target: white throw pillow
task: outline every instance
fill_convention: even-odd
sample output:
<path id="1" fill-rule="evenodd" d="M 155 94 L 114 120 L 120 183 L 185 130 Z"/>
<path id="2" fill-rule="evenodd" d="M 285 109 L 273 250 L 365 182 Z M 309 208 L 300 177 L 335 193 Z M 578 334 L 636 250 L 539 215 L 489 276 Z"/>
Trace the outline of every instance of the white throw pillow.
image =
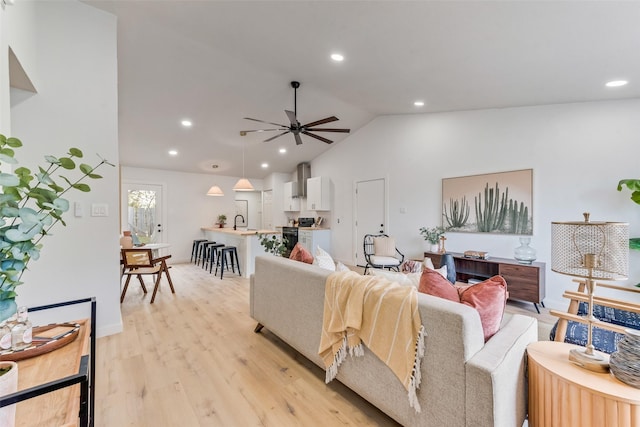
<path id="1" fill-rule="evenodd" d="M 435 268 L 431 259 L 432 258 L 426 257 L 425 258 L 423 262 L 424 267 L 427 268 L 432 269 L 430 270 L 435 270 Z"/>
<path id="2" fill-rule="evenodd" d="M 445 278 L 447 278 L 447 267 L 448 266 L 444 265 L 438 269 L 433 268 L 429 268 L 439 273 Z"/>
<path id="3" fill-rule="evenodd" d="M 403 286 L 412 286 L 418 288 L 422 272 L 412 273 L 407 273 L 395 272 L 382 269 L 376 269 L 370 268 L 367 272 L 368 275 L 383 277 L 390 281 L 395 282 Z"/>
<path id="4" fill-rule="evenodd" d="M 332 258 L 328 253 L 318 246 L 317 246 L 314 259 L 313 264 L 325 269 L 332 271 L 336 271 L 336 266 Z"/>
<path id="5" fill-rule="evenodd" d="M 350 271 L 352 270 L 341 262 L 339 260 L 336 264 L 336 268 L 335 271 L 341 272 L 345 272 Z"/>

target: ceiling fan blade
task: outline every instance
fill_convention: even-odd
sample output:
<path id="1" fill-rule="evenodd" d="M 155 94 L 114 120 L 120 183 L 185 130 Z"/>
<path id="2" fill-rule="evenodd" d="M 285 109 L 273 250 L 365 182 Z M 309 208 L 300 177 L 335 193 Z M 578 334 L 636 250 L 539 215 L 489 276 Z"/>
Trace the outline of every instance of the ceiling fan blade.
<path id="1" fill-rule="evenodd" d="M 327 123 L 340 120 L 336 116 L 331 116 L 323 119 L 305 124 L 303 127 L 307 128 Z"/>
<path id="2" fill-rule="evenodd" d="M 284 132 L 272 137 L 265 140 L 262 142 L 268 142 L 273 140 L 290 132 L 289 130 L 288 130 Z"/>
<path id="3" fill-rule="evenodd" d="M 263 123 L 270 124 L 281 127 L 285 128 L 289 127 L 288 126 L 276 123 L 265 121 L 257 119 L 245 117 L 244 119 Z"/>
<path id="4" fill-rule="evenodd" d="M 298 122 L 296 116 L 294 112 L 287 110 L 285 110 L 285 112 L 290 121 L 292 127 L 296 127 L 298 126 Z"/>
<path id="5" fill-rule="evenodd" d="M 333 141 L 323 137 L 310 133 L 307 131 L 303 131 L 302 133 L 306 135 L 314 138 L 329 144 L 333 143 Z"/>
<path id="6" fill-rule="evenodd" d="M 306 128 L 306 131 L 317 132 L 334 132 L 349 133 L 350 129 L 330 128 Z"/>
<path id="7" fill-rule="evenodd" d="M 277 129 L 266 129 L 248 130 L 241 130 L 240 133 L 241 136 L 245 136 L 248 133 L 255 132 L 274 131 L 283 130 L 287 130 L 287 128 L 279 128 Z"/>
<path id="8" fill-rule="evenodd" d="M 297 132 L 295 135 L 294 133 L 295 142 L 296 140 L 296 145 L 301 145 L 302 143 L 302 141 L 300 136 Z"/>

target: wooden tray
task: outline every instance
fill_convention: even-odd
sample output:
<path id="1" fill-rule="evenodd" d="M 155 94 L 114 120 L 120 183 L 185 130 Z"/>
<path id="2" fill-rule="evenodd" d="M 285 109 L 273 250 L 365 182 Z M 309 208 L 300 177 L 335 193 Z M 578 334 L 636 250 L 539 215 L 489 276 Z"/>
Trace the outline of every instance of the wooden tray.
<path id="1" fill-rule="evenodd" d="M 55 350 L 68 344 L 76 339 L 80 329 L 80 325 L 76 323 L 57 323 L 33 328 L 33 340 L 31 346 L 24 349 L 15 351 L 11 350 L 7 350 L 0 352 L 0 361 L 17 361 L 41 355 Z"/>

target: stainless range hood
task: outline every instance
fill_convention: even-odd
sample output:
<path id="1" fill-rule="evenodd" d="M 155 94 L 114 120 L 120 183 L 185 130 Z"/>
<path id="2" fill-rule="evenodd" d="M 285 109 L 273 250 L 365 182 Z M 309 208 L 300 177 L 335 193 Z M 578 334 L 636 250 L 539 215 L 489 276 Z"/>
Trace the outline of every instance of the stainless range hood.
<path id="1" fill-rule="evenodd" d="M 298 185 L 297 197 L 301 197 L 306 198 L 307 194 L 307 179 L 311 177 L 310 172 L 310 163 L 305 162 L 297 165 L 297 187 Z"/>

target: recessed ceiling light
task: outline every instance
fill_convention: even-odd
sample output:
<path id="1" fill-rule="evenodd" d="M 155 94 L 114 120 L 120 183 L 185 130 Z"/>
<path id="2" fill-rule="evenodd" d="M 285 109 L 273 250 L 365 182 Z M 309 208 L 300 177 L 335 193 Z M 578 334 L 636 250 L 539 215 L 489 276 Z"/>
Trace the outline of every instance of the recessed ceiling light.
<path id="1" fill-rule="evenodd" d="M 212 168 L 215 169 L 216 169 L 220 166 L 217 164 L 212 164 Z"/>
<path id="2" fill-rule="evenodd" d="M 624 80 L 616 80 L 614 81 L 610 81 L 606 83 L 606 86 L 609 87 L 619 87 L 628 84 L 628 81 Z"/>
<path id="3" fill-rule="evenodd" d="M 268 166 L 268 163 L 262 163 L 261 166 L 263 168 L 268 168 L 269 164 Z"/>
<path id="4" fill-rule="evenodd" d="M 283 154 L 287 152 L 286 148 L 280 148 L 279 151 L 282 155 Z"/>
<path id="5" fill-rule="evenodd" d="M 344 60 L 344 56 L 338 53 L 334 53 L 330 56 L 332 60 L 336 62 L 340 62 Z"/>
<path id="6" fill-rule="evenodd" d="M 415 101 L 414 104 L 414 106 L 419 107 L 424 106 L 424 101 Z"/>
<path id="7" fill-rule="evenodd" d="M 192 122 L 189 120 L 185 119 L 181 121 L 181 124 L 185 127 L 190 127 L 192 126 Z"/>
<path id="8" fill-rule="evenodd" d="M 172 156 L 176 156 L 178 153 L 178 151 L 176 150 L 170 150 L 169 149 L 168 154 Z"/>

